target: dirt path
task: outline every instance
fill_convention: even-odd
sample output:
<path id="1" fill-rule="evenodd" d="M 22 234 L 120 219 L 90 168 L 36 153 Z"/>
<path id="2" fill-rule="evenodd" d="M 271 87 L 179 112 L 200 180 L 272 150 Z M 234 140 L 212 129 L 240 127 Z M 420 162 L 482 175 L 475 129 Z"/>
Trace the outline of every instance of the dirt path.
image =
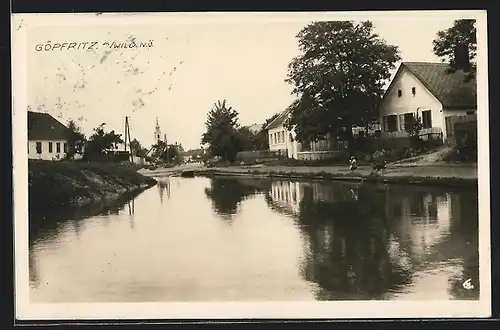
<path id="1" fill-rule="evenodd" d="M 442 146 L 433 152 L 426 154 L 400 160 L 386 165 L 390 168 L 401 167 L 427 166 L 439 165 L 440 166 L 457 166 L 457 164 L 448 164 L 443 161 L 444 157 L 450 153 L 454 151 L 454 148 L 449 146 Z M 460 163 L 459 166 L 463 166 Z"/>

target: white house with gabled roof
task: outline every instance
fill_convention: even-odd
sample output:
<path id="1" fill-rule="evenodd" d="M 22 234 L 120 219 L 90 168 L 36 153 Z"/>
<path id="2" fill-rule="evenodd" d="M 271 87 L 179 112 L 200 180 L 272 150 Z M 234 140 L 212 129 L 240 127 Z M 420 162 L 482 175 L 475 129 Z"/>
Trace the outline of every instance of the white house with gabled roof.
<path id="1" fill-rule="evenodd" d="M 48 113 L 44 113 L 28 111 L 28 159 L 49 160 L 53 160 L 55 161 L 64 159 L 66 156 L 68 145 L 68 140 L 70 132 L 68 128 Z"/>
<path id="2" fill-rule="evenodd" d="M 446 117 L 457 115 L 475 114 L 477 109 L 477 86 L 475 78 L 467 79 L 467 74 L 461 71 L 449 74 L 447 70 L 449 66 L 447 63 L 404 62 L 399 66 L 398 70 L 385 93 L 380 106 L 380 121 L 383 137 L 387 138 L 409 136 L 404 127 L 414 115 L 422 119 L 423 129 L 419 134 L 431 134 L 440 136 L 446 140 L 447 134 Z"/>
<path id="3" fill-rule="evenodd" d="M 291 108 L 287 108 L 286 110 L 282 112 L 272 121 L 267 125 L 266 129 L 268 130 L 269 146 L 269 151 L 279 151 L 285 154 L 290 158 L 294 158 L 297 159 L 297 154 L 299 150 L 298 142 L 294 139 L 296 135 L 294 131 L 289 129 L 285 127 L 285 123 L 291 114 Z"/>

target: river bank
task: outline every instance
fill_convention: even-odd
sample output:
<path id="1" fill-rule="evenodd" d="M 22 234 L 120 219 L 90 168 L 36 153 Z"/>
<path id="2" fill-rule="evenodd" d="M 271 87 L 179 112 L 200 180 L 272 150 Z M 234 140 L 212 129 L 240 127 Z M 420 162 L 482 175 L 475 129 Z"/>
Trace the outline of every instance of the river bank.
<path id="1" fill-rule="evenodd" d="M 389 183 L 397 183 L 431 185 L 464 186 L 468 187 L 473 186 L 477 186 L 478 180 L 477 167 L 472 165 L 454 166 L 434 165 L 436 166 L 405 166 L 390 168 L 383 170 L 375 174 L 371 166 L 361 166 L 356 170 L 351 172 L 347 166 L 250 166 L 219 167 L 209 168 L 200 167 L 187 169 L 182 167 L 166 169 L 158 169 L 154 171 L 142 170 L 139 172 L 148 176 L 155 176 L 174 175 L 184 170 L 193 171 L 196 175 L 213 176 L 242 176 L 267 177 L 293 179 L 311 179 L 353 181 L 369 181 Z"/>
<path id="2" fill-rule="evenodd" d="M 141 191 L 155 185 L 157 181 L 152 178 L 138 173 L 135 168 L 121 166 L 116 164 L 98 163 L 90 163 L 77 161 L 73 162 L 30 161 L 28 165 L 29 197 L 30 210 L 35 211 L 53 207 L 62 208 L 80 208 L 95 203 L 103 203 L 118 199 L 125 194 Z"/>

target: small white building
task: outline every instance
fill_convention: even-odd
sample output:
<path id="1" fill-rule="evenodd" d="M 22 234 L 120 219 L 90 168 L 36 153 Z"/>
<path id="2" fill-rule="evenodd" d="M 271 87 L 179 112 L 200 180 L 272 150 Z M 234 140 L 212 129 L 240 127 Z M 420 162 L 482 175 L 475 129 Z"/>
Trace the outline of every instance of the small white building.
<path id="1" fill-rule="evenodd" d="M 66 156 L 68 145 L 68 137 L 70 132 L 67 127 L 49 114 L 36 112 L 28 111 L 28 159 L 53 160 L 55 161 L 64 159 Z"/>
<path id="2" fill-rule="evenodd" d="M 285 127 L 285 123 L 287 119 L 291 116 L 291 108 L 288 109 L 279 114 L 274 120 L 267 125 L 266 129 L 268 130 L 269 144 L 269 151 L 279 151 L 285 154 L 290 158 L 298 158 L 297 154 L 299 150 L 298 142 L 294 139 L 296 135 L 293 130 L 289 130 Z"/>
<path id="3" fill-rule="evenodd" d="M 422 120 L 423 129 L 419 134 L 430 134 L 441 135 L 444 140 L 447 136 L 446 118 L 450 116 L 472 114 L 476 113 L 477 107 L 477 89 L 475 77 L 467 81 L 465 72 L 447 73 L 448 63 L 404 62 L 403 61 L 385 93 L 380 106 L 380 121 L 382 132 L 382 137 L 389 138 L 408 137 L 405 126 L 415 115 Z"/>

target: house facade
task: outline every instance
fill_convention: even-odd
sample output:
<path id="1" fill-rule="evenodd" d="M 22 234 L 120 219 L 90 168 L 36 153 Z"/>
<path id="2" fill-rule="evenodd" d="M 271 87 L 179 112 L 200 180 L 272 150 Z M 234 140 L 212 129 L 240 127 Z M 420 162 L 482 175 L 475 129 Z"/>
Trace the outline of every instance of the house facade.
<path id="1" fill-rule="evenodd" d="M 46 113 L 41 113 L 28 111 L 28 159 L 51 160 L 57 161 L 64 159 L 67 153 L 69 132 L 68 128 L 53 117 Z"/>
<path id="2" fill-rule="evenodd" d="M 298 157 L 299 147 L 298 143 L 295 139 L 294 141 L 295 133 L 293 130 L 288 130 L 285 126 L 285 122 L 291 115 L 291 109 L 289 108 L 281 113 L 266 127 L 268 131 L 269 145 L 269 151 L 278 151 L 288 156 L 288 158 L 292 158 L 297 159 Z"/>
<path id="3" fill-rule="evenodd" d="M 291 114 L 291 109 L 290 107 L 278 115 L 266 128 L 268 130 L 269 146 L 269 151 L 278 151 L 290 158 L 304 160 L 316 160 L 330 157 L 336 153 L 339 145 L 329 135 L 324 139 L 306 144 L 300 143 L 296 140 L 296 134 L 294 130 L 290 130 L 285 127 L 286 120 L 290 118 Z"/>
<path id="4" fill-rule="evenodd" d="M 440 136 L 444 141 L 448 135 L 446 123 L 446 118 L 450 116 L 471 114 L 476 113 L 477 105 L 477 90 L 475 78 L 468 80 L 464 72 L 447 73 L 448 63 L 403 62 L 397 72 L 386 91 L 380 106 L 380 124 L 383 138 L 390 138 L 407 137 L 406 125 L 413 121 L 415 117 L 420 118 L 423 125 L 420 135 L 429 135 Z"/>

